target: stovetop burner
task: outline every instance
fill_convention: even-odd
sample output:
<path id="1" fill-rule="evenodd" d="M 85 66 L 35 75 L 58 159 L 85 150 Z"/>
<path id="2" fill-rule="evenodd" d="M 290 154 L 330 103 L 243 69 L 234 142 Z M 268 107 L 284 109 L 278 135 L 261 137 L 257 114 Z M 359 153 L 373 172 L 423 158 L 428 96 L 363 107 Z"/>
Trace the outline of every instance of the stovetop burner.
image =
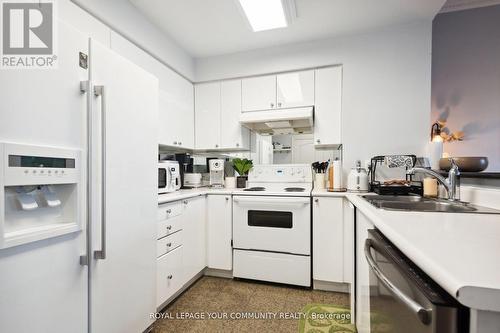
<path id="1" fill-rule="evenodd" d="M 290 187 L 283 189 L 287 192 L 304 192 L 305 190 L 305 188 L 299 187 Z"/>
<path id="2" fill-rule="evenodd" d="M 252 187 L 244 189 L 244 191 L 265 191 L 265 187 Z"/>

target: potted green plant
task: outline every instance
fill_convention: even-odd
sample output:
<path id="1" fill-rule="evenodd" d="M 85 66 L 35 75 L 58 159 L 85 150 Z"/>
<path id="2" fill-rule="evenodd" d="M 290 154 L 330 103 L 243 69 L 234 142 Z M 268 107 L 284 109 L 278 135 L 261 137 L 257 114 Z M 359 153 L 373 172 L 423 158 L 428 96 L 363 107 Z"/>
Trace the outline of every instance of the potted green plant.
<path id="1" fill-rule="evenodd" d="M 249 172 L 253 166 L 253 164 L 252 160 L 246 159 L 234 158 L 232 161 L 233 169 L 237 172 L 239 176 L 237 178 L 237 188 L 245 188 L 248 177 Z"/>

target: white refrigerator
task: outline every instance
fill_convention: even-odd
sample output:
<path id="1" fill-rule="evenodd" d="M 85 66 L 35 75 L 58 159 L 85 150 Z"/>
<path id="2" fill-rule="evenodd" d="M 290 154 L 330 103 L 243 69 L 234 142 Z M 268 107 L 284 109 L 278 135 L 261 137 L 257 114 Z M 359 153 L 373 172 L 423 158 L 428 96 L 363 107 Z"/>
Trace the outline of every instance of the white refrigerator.
<path id="1" fill-rule="evenodd" d="M 16 246 L 0 249 L 0 332 L 38 332 L 106 333 L 141 332 L 154 322 L 150 315 L 155 309 L 156 264 L 157 156 L 158 84 L 157 78 L 104 46 L 90 39 L 60 20 L 58 26 L 58 68 L 41 70 L 3 70 L 0 74 L 0 141 L 33 145 L 62 147 L 81 150 L 83 163 L 82 178 L 86 190 L 80 199 L 82 230 Z M 88 68 L 80 63 L 81 53 L 88 56 Z"/>

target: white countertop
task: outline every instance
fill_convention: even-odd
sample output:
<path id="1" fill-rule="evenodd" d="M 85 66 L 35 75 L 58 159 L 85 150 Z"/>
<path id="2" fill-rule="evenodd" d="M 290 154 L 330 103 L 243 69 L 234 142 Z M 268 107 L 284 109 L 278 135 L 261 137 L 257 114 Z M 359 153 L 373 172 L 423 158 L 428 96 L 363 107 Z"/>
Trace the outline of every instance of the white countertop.
<path id="1" fill-rule="evenodd" d="M 158 194 L 158 204 L 162 204 L 166 203 L 185 199 L 193 197 L 200 196 L 208 194 L 221 195 L 231 195 L 233 191 L 238 190 L 239 189 L 224 189 L 226 188 L 219 189 L 215 189 L 207 187 L 199 187 L 201 188 L 189 189 L 182 189 L 177 191 L 164 194 Z"/>
<path id="2" fill-rule="evenodd" d="M 348 194 L 352 194 L 354 193 L 346 192 L 330 192 L 325 189 L 313 189 L 311 193 L 311 196 L 316 197 L 344 197 L 348 195 Z"/>
<path id="3" fill-rule="evenodd" d="M 481 310 L 500 311 L 500 215 L 415 212 L 400 212 L 377 209 L 358 195 L 348 194 L 347 198 L 390 240 L 418 266 L 461 303 L 468 307 Z"/>

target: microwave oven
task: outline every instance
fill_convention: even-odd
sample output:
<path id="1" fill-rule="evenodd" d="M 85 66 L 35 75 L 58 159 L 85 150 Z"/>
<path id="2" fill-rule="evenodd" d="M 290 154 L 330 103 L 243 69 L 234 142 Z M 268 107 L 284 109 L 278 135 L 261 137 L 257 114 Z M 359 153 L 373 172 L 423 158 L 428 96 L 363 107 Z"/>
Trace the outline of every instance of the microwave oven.
<path id="1" fill-rule="evenodd" d="M 173 192 L 181 188 L 180 175 L 180 169 L 178 161 L 164 160 L 166 161 L 159 161 L 158 166 L 158 194 Z"/>

